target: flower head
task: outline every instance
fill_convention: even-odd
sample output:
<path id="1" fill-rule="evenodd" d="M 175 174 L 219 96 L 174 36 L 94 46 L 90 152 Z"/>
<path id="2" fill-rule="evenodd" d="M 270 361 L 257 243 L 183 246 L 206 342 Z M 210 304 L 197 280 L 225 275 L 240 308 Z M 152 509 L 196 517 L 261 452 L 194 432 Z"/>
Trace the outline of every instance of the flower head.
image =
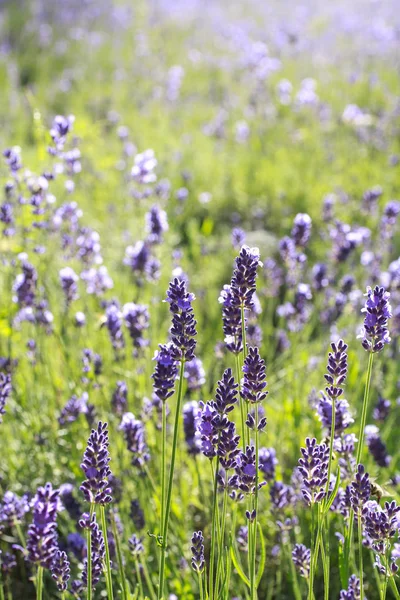
<path id="1" fill-rule="evenodd" d="M 301 449 L 302 456 L 298 462 L 298 469 L 303 478 L 302 494 L 305 500 L 308 504 L 312 504 L 316 502 L 320 502 L 325 496 L 325 488 L 327 480 L 329 453 L 329 448 L 324 444 L 317 444 L 316 438 L 306 438 L 306 447 Z"/>
<path id="2" fill-rule="evenodd" d="M 193 533 L 191 540 L 191 550 L 192 554 L 191 565 L 194 571 L 198 573 L 203 573 L 205 565 L 204 548 L 204 538 L 202 532 L 198 531 Z"/>
<path id="3" fill-rule="evenodd" d="M 296 568 L 299 572 L 301 576 L 307 579 L 309 577 L 310 567 L 311 551 L 305 545 L 301 544 L 295 544 L 292 553 L 292 559 L 294 564 Z"/>
<path id="4" fill-rule="evenodd" d="M 27 548 L 28 558 L 30 562 L 35 563 L 45 568 L 50 568 L 58 548 L 57 528 L 56 524 L 57 514 L 59 506 L 59 491 L 54 489 L 49 482 L 43 487 L 39 487 L 33 501 L 33 520 L 28 530 Z"/>
<path id="5" fill-rule="evenodd" d="M 51 568 L 51 573 L 52 577 L 56 582 L 58 590 L 62 592 L 66 590 L 68 581 L 70 577 L 70 565 L 68 560 L 67 555 L 64 551 L 57 550 L 52 563 Z"/>
<path id="6" fill-rule="evenodd" d="M 80 489 L 88 502 L 104 505 L 112 502 L 111 491 L 108 480 L 112 472 L 109 467 L 110 457 L 108 449 L 109 443 L 107 424 L 100 421 L 96 429 L 92 429 L 83 458 L 81 466 L 87 479 L 81 484 Z"/>
<path id="7" fill-rule="evenodd" d="M 376 286 L 374 289 L 367 287 L 365 307 L 361 311 L 365 313 L 362 344 L 365 350 L 375 353 L 383 350 L 385 344 L 390 343 L 390 338 L 388 328 L 388 320 L 392 317 L 391 306 L 389 303 L 390 293 L 386 291 L 383 287 Z"/>
<path id="8" fill-rule="evenodd" d="M 196 345 L 195 336 L 197 335 L 196 328 L 196 323 L 193 313 L 192 303 L 195 298 L 195 294 L 187 292 L 186 281 L 175 278 L 170 284 L 167 293 L 166 301 L 170 306 L 170 311 L 172 314 L 171 339 L 172 343 L 171 350 L 172 355 L 175 360 L 191 361 L 195 357 L 194 352 Z"/>
<path id="9" fill-rule="evenodd" d="M 246 309 L 252 309 L 253 305 L 253 295 L 256 290 L 257 267 L 263 265 L 260 261 L 260 253 L 258 248 L 251 248 L 245 245 L 241 249 L 239 255 L 236 259 L 235 267 L 231 281 L 230 288 L 232 296 L 231 302 L 232 306 L 243 307 Z"/>

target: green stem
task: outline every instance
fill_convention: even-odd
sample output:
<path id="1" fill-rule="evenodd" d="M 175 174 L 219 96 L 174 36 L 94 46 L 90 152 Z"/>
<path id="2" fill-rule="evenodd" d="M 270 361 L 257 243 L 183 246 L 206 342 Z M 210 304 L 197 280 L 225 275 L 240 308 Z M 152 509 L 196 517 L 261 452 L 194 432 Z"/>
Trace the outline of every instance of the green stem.
<path id="1" fill-rule="evenodd" d="M 144 599 L 143 586 L 140 569 L 140 566 L 137 558 L 136 556 L 134 560 L 135 564 L 135 567 L 137 575 L 137 578 L 139 586 L 140 596 L 141 600 L 143 600 Z"/>
<path id="2" fill-rule="evenodd" d="M 161 460 L 161 513 L 160 528 L 160 532 L 162 532 L 163 525 L 164 521 L 165 503 L 166 476 L 166 401 L 162 401 L 162 437 Z"/>
<path id="3" fill-rule="evenodd" d="M 38 600 L 42 600 L 43 590 L 43 567 L 39 566 L 38 567 L 37 571 L 36 588 L 36 599 Z"/>
<path id="4" fill-rule="evenodd" d="M 366 384 L 364 394 L 362 411 L 360 428 L 359 433 L 359 438 L 357 450 L 356 461 L 356 465 L 360 464 L 362 454 L 365 432 L 366 421 L 368 408 L 368 404 L 370 389 L 372 370 L 374 353 L 373 355 L 372 351 L 369 355 Z"/>
<path id="5" fill-rule="evenodd" d="M 374 353 L 370 352 L 369 356 L 366 381 L 364 392 L 361 420 L 358 439 L 358 444 L 356 458 L 356 467 L 360 463 L 363 447 L 368 406 L 371 380 Z M 348 579 L 349 569 L 349 562 L 352 545 L 354 522 L 354 510 L 350 509 L 349 527 L 348 528 L 344 546 L 344 583 L 346 583 Z"/>
<path id="6" fill-rule="evenodd" d="M 142 564 L 143 571 L 147 587 L 150 594 L 151 600 L 155 600 L 156 599 L 156 595 L 153 584 L 150 577 L 147 566 L 147 561 L 144 560 Z"/>
<path id="7" fill-rule="evenodd" d="M 102 527 L 105 546 L 105 571 L 107 591 L 108 600 L 113 600 L 113 596 L 112 577 L 111 572 L 110 557 L 108 539 L 106 518 L 105 511 L 105 507 L 102 505 L 100 505 L 100 510 Z"/>
<path id="8" fill-rule="evenodd" d="M 255 516 L 254 523 L 250 525 L 254 528 L 252 539 L 252 563 L 251 567 L 252 571 L 251 578 L 251 600 L 257 600 L 256 566 L 257 538 L 258 505 L 259 489 L 258 491 L 259 477 L 258 467 L 259 463 L 259 435 L 258 426 L 259 422 L 258 403 L 256 403 L 255 408 L 255 464 L 256 468 L 255 485 L 255 493 L 254 504 Z"/>
<path id="9" fill-rule="evenodd" d="M 359 554 L 359 569 L 360 591 L 360 600 L 364 600 L 364 595 L 363 572 L 363 557 L 362 528 L 362 524 L 361 515 L 359 514 L 357 519 L 358 521 L 358 532 Z"/>
<path id="10" fill-rule="evenodd" d="M 313 506 L 313 510 L 315 510 L 314 506 L 316 506 L 317 514 L 317 534 L 314 548 L 311 554 L 310 566 L 309 589 L 308 596 L 308 600 L 312 600 L 313 596 L 314 577 L 318 560 L 319 548 L 321 541 L 322 526 L 322 522 L 320 518 L 320 513 L 319 504 Z"/>
<path id="11" fill-rule="evenodd" d="M 392 575 L 389 579 L 390 584 L 393 592 L 395 596 L 396 600 L 400 600 L 400 594 L 397 587 L 396 583 L 393 576 Z"/>
<path id="12" fill-rule="evenodd" d="M 213 499 L 212 517 L 211 532 L 211 549 L 210 553 L 209 576 L 209 596 L 210 600 L 213 600 L 214 596 L 214 573 L 215 551 L 215 537 L 217 506 L 218 501 L 217 490 L 217 486 L 218 482 L 217 478 L 219 465 L 219 457 L 217 456 L 215 469 L 214 474 Z"/>
<path id="13" fill-rule="evenodd" d="M 127 586 L 127 582 L 124 569 L 123 558 L 121 550 L 120 542 L 115 520 L 115 515 L 113 511 L 111 514 L 111 519 L 113 535 L 115 541 L 117 558 L 122 590 L 122 595 L 124 600 L 129 600 L 129 596 Z"/>
<path id="14" fill-rule="evenodd" d="M 200 600 L 204 600 L 204 595 L 203 584 L 202 577 L 203 577 L 202 573 L 198 572 L 199 585 L 200 599 Z"/>
<path id="15" fill-rule="evenodd" d="M 92 549 L 91 538 L 91 531 L 89 527 L 87 530 L 87 600 L 92 600 L 93 591 L 92 580 L 92 552 L 91 547 Z M 90 503 L 90 520 L 94 512 L 94 503 Z"/>
<path id="16" fill-rule="evenodd" d="M 322 538 L 321 543 L 321 555 L 323 566 L 324 588 L 324 600 L 329 600 L 329 558 L 325 549 L 324 541 Z"/>
<path id="17" fill-rule="evenodd" d="M 174 426 L 172 451 L 167 493 L 167 499 L 165 507 L 164 523 L 162 533 L 162 542 L 160 566 L 158 596 L 158 600 L 162 599 L 164 595 L 165 562 L 166 556 L 168 530 L 170 514 L 174 473 L 178 436 L 183 386 L 184 368 L 184 362 L 182 359 L 180 366 L 180 372 L 178 392 L 177 402 Z"/>
<path id="18" fill-rule="evenodd" d="M 245 432 L 245 403 L 244 399 L 240 395 L 239 399 L 241 415 L 241 433 L 243 448 L 244 453 L 246 449 Z M 240 363 L 240 359 L 238 354 L 236 354 L 236 362 L 237 376 L 238 384 L 240 387 L 241 376 Z"/>
<path id="19" fill-rule="evenodd" d="M 295 600 L 302 600 L 302 598 L 298 580 L 296 569 L 289 551 L 288 561 L 289 560 L 291 575 L 293 590 Z"/>
<path id="20" fill-rule="evenodd" d="M 222 514 L 220 532 L 218 546 L 218 558 L 217 567 L 216 588 L 218 596 L 220 598 L 219 590 L 219 586 L 220 576 L 222 568 L 223 562 L 223 553 L 225 533 L 226 522 L 227 502 L 228 495 L 227 482 L 227 473 L 226 475 L 224 493 Z"/>

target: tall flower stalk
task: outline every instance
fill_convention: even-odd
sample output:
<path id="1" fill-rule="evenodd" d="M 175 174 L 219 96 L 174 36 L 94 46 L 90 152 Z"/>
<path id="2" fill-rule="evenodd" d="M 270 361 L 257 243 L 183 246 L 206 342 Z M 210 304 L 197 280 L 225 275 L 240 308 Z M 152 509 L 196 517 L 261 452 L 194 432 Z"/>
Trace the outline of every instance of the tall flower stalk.
<path id="1" fill-rule="evenodd" d="M 105 511 L 105 506 L 112 502 L 111 489 L 109 483 L 109 479 L 111 475 L 111 470 L 109 466 L 110 458 L 108 449 L 109 445 L 108 430 L 107 423 L 103 423 L 99 421 L 97 428 L 91 431 L 81 465 L 81 467 L 86 477 L 80 488 L 85 498 L 90 504 L 90 518 L 94 517 L 94 509 L 96 505 L 100 506 L 101 519 L 104 539 L 105 553 L 105 562 L 104 569 L 107 588 L 108 599 L 113 600 L 113 593 L 111 569 L 106 520 Z M 87 588 L 88 600 L 91 598 L 91 589 L 93 584 L 92 561 L 92 545 L 93 529 L 88 529 L 88 553 L 87 570 L 88 584 Z"/>
<path id="2" fill-rule="evenodd" d="M 193 312 L 192 303 L 195 298 L 194 294 L 188 292 L 186 288 L 186 282 L 175 278 L 168 287 L 166 300 L 169 304 L 172 317 L 170 352 L 170 359 L 179 365 L 179 379 L 173 435 L 171 459 L 169 471 L 168 485 L 162 501 L 163 520 L 161 534 L 161 550 L 158 595 L 159 600 L 164 597 L 165 564 L 167 546 L 173 483 L 181 409 L 183 391 L 184 371 L 185 363 L 195 359 L 196 333 L 196 323 Z M 165 476 L 165 463 L 162 465 L 162 477 Z M 162 434 L 165 445 L 164 430 Z M 162 480 L 162 488 L 165 486 Z M 164 421 L 163 427 L 167 426 Z"/>
<path id="3" fill-rule="evenodd" d="M 389 302 L 390 294 L 383 287 L 375 286 L 375 288 L 367 287 L 365 307 L 361 310 L 365 315 L 362 333 L 362 346 L 369 354 L 367 373 L 364 394 L 361 417 L 356 458 L 356 465 L 360 464 L 362 455 L 364 441 L 366 420 L 368 409 L 374 354 L 381 352 L 386 344 L 390 343 L 390 338 L 388 328 L 388 320 L 392 317 L 391 306 Z M 349 561 L 352 543 L 354 523 L 354 511 L 352 507 L 350 510 L 350 519 L 344 546 L 344 569 L 343 578 L 348 580 Z"/>

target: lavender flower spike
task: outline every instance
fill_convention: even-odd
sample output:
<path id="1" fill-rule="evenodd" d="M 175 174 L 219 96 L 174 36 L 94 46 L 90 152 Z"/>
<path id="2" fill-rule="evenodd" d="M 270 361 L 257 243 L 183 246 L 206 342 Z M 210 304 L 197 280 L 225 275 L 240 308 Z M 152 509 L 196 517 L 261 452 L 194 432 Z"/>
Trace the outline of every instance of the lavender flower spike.
<path id="1" fill-rule="evenodd" d="M 62 592 L 66 590 L 68 581 L 70 577 L 70 565 L 68 559 L 67 554 L 63 551 L 58 550 L 55 555 L 53 562 L 51 566 L 51 571 L 52 577 L 56 582 L 58 590 Z"/>
<path id="2" fill-rule="evenodd" d="M 392 316 L 391 307 L 389 303 L 390 294 L 382 287 L 377 286 L 373 289 L 367 286 L 366 301 L 365 306 L 362 310 L 365 314 L 364 325 L 362 334 L 363 338 L 362 343 L 364 349 L 370 352 L 375 353 L 383 351 L 384 345 L 390 342 L 389 332 L 387 327 L 388 321 Z"/>
<path id="3" fill-rule="evenodd" d="M 0 424 L 2 421 L 2 417 L 5 413 L 5 406 L 8 399 L 10 395 L 12 390 L 11 375 L 9 374 L 5 374 L 0 372 Z"/>
<path id="4" fill-rule="evenodd" d="M 192 303 L 195 298 L 194 294 L 187 291 L 185 281 L 175 278 L 170 284 L 167 293 L 166 302 L 170 303 L 170 311 L 172 314 L 172 325 L 170 330 L 172 341 L 171 352 L 174 360 L 181 361 L 191 361 L 195 357 L 194 352 L 196 345 L 195 336 L 197 335 L 196 324 L 193 313 Z"/>
<path id="5" fill-rule="evenodd" d="M 244 362 L 243 369 L 244 376 L 242 381 L 241 392 L 242 398 L 248 402 L 253 403 L 258 403 L 265 399 L 268 393 L 267 391 L 264 391 L 267 384 L 265 380 L 265 362 L 260 356 L 259 351 L 257 347 L 249 347 L 247 355 Z"/>
<path id="6" fill-rule="evenodd" d="M 325 444 L 318 444 L 315 438 L 306 438 L 306 448 L 301 448 L 302 457 L 298 460 L 298 469 L 303 478 L 302 494 L 305 500 L 309 504 L 320 502 L 325 496 L 325 488 L 327 481 L 328 471 L 329 449 Z"/>
<path id="7" fill-rule="evenodd" d="M 103 505 L 110 503 L 112 501 L 111 492 L 108 481 L 111 474 L 109 466 L 110 458 L 108 449 L 109 445 L 107 423 L 98 422 L 97 429 L 93 429 L 90 435 L 81 466 L 87 479 L 81 484 L 80 489 L 88 502 Z"/>
<path id="8" fill-rule="evenodd" d="M 47 483 L 44 487 L 39 487 L 33 502 L 33 520 L 28 530 L 27 549 L 29 562 L 35 563 L 44 568 L 50 568 L 58 548 L 56 523 L 57 513 L 59 505 L 59 491 L 53 489 L 51 484 Z"/>
<path id="9" fill-rule="evenodd" d="M 302 577 L 307 578 L 309 577 L 311 552 L 305 545 L 301 544 L 295 544 L 292 553 L 292 559 L 294 564 L 296 568 L 299 572 Z"/>
<path id="10" fill-rule="evenodd" d="M 103 570 L 103 564 L 106 554 L 103 534 L 97 523 L 95 514 L 91 516 L 85 512 L 79 522 L 80 526 L 90 530 L 91 542 L 92 577 L 91 584 L 93 589 L 100 580 L 101 574 Z M 88 587 L 87 557 L 84 562 L 84 566 L 82 574 L 82 581 L 85 587 Z"/>
<path id="11" fill-rule="evenodd" d="M 191 563 L 193 570 L 200 574 L 204 571 L 205 564 L 204 551 L 204 538 L 202 532 L 198 531 L 193 533 L 191 540 L 191 548 L 192 556 Z"/>
<path id="12" fill-rule="evenodd" d="M 177 362 L 173 356 L 172 343 L 164 345 L 159 345 L 159 349 L 154 358 L 156 362 L 156 366 L 152 377 L 153 381 L 154 391 L 157 396 L 161 401 L 165 402 L 169 397 L 173 395 L 173 390 L 178 371 Z"/>
<path id="13" fill-rule="evenodd" d="M 260 253 L 258 248 L 251 248 L 245 245 L 241 249 L 239 255 L 236 259 L 236 266 L 232 277 L 230 289 L 232 296 L 231 302 L 232 306 L 243 307 L 249 310 L 253 308 L 253 295 L 256 290 L 256 279 L 258 266 L 262 266 L 260 259 Z"/>

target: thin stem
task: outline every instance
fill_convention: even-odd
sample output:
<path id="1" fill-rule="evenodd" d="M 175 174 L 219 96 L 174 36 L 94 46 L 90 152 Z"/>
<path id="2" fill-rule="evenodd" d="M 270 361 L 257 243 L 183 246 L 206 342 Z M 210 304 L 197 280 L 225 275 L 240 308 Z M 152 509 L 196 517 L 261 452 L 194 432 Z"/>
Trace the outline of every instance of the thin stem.
<path id="1" fill-rule="evenodd" d="M 111 520 L 113 535 L 115 541 L 117 558 L 118 565 L 121 583 L 122 589 L 122 595 L 124 600 L 129 600 L 129 595 L 127 587 L 127 583 L 125 574 L 122 554 L 120 544 L 119 536 L 116 525 L 115 516 L 114 511 L 111 514 Z"/>
<path id="2" fill-rule="evenodd" d="M 162 401 L 162 437 L 161 460 L 161 513 L 160 528 L 160 532 L 162 532 L 164 522 L 165 502 L 166 476 L 166 401 Z"/>
<path id="3" fill-rule="evenodd" d="M 184 369 L 184 360 L 181 360 L 178 393 L 174 426 L 172 452 L 167 493 L 167 499 L 165 507 L 164 523 L 162 533 L 162 542 L 159 579 L 158 600 L 162 600 L 164 593 L 165 563 L 167 544 L 168 529 L 169 523 L 172 493 L 176 454 L 179 429 L 183 385 Z"/>
<path id="4" fill-rule="evenodd" d="M 216 518 L 218 497 L 217 496 L 218 473 L 219 463 L 219 457 L 217 456 L 215 469 L 214 474 L 213 499 L 212 517 L 211 532 L 211 549 L 210 553 L 209 576 L 209 596 L 210 600 L 213 600 L 214 596 L 214 573 L 215 551 L 215 540 Z"/>
<path id="5" fill-rule="evenodd" d="M 295 600 L 302 600 L 302 597 L 299 585 L 296 569 L 289 551 L 288 555 L 290 566 L 292 583 Z"/>
<path id="6" fill-rule="evenodd" d="M 366 382 L 364 393 L 360 427 L 359 431 L 357 452 L 356 457 L 356 465 L 360 464 L 362 453 L 364 440 L 366 420 L 367 416 L 369 397 L 372 372 L 373 360 L 374 355 L 371 351 L 369 354 Z M 350 514 L 349 525 L 344 547 L 344 557 L 345 573 L 344 578 L 347 582 L 349 567 L 349 561 L 352 545 L 354 522 L 354 511 L 351 507 Z"/>
<path id="7" fill-rule="evenodd" d="M 36 595 L 36 599 L 38 600 L 42 600 L 43 590 L 43 567 L 39 566 L 38 567 L 37 572 Z"/>
<path id="8" fill-rule="evenodd" d="M 156 595 L 153 584 L 150 577 L 147 566 L 147 561 L 143 561 L 142 566 L 144 575 L 148 590 L 150 594 L 151 600 L 155 600 L 156 599 Z"/>
<path id="9" fill-rule="evenodd" d="M 220 532 L 218 546 L 218 558 L 217 567 L 216 588 L 219 598 L 219 587 L 220 575 L 222 567 L 223 561 L 223 553 L 225 532 L 227 505 L 228 492 L 227 485 L 227 473 L 226 475 L 224 491 L 223 504 Z"/>
<path id="10" fill-rule="evenodd" d="M 396 598 L 396 600 L 400 600 L 400 594 L 397 587 L 395 580 L 393 576 L 390 576 L 389 581 L 393 592 Z"/>
<path id="11" fill-rule="evenodd" d="M 364 596 L 363 573 L 363 555 L 362 532 L 362 525 L 361 516 L 359 513 L 358 518 L 358 532 L 359 554 L 359 569 L 360 591 L 360 600 L 364 600 Z"/>
<path id="12" fill-rule="evenodd" d="M 137 578 L 139 586 L 139 591 L 141 600 L 145 599 L 144 598 L 143 585 L 141 576 L 140 567 L 137 557 L 136 556 L 134 560 L 135 564 L 135 567 L 137 575 Z"/>
<path id="13" fill-rule="evenodd" d="M 87 600 L 92 600 L 93 591 L 92 580 L 92 555 L 91 530 L 89 527 L 87 530 Z M 90 521 L 94 511 L 94 503 L 90 503 Z"/>
<path id="14" fill-rule="evenodd" d="M 200 600 L 204 600 L 204 592 L 203 588 L 202 573 L 198 572 L 199 585 L 200 599 Z"/>
<path id="15" fill-rule="evenodd" d="M 363 401 L 361 420 L 359 434 L 359 440 L 357 449 L 356 462 L 357 466 L 360 463 L 362 454 L 367 414 L 370 389 L 372 370 L 374 353 L 370 352 L 369 356 L 366 382 Z"/>
<path id="16" fill-rule="evenodd" d="M 329 600 L 329 558 L 325 549 L 325 547 L 323 539 L 321 541 L 321 555 L 323 566 L 324 588 L 324 600 Z"/>
<path id="17" fill-rule="evenodd" d="M 256 470 L 255 481 L 255 493 L 254 504 L 255 516 L 254 523 L 249 525 L 254 527 L 252 539 L 252 563 L 251 567 L 252 571 L 251 582 L 252 585 L 251 590 L 251 600 L 257 600 L 256 568 L 257 535 L 258 506 L 258 495 L 259 473 L 258 469 L 259 461 L 259 436 L 258 425 L 259 421 L 258 404 L 256 402 L 255 409 L 255 466 Z"/>
<path id="18" fill-rule="evenodd" d="M 320 518 L 320 510 L 319 505 L 316 505 L 317 513 L 317 537 L 316 537 L 314 549 L 311 554 L 310 566 L 309 589 L 308 596 L 308 600 L 312 600 L 313 596 L 314 577 L 318 560 L 319 546 L 320 546 L 322 529 L 322 522 Z"/>
<path id="19" fill-rule="evenodd" d="M 111 569 L 109 548 L 108 539 L 106 518 L 105 511 L 105 507 L 102 505 L 100 505 L 100 510 L 102 527 L 105 546 L 105 574 L 106 578 L 107 592 L 108 600 L 113 600 L 113 595 L 112 580 Z"/>
<path id="20" fill-rule="evenodd" d="M 245 433 L 245 407 L 244 400 L 240 395 L 239 399 L 241 415 L 241 433 L 243 448 L 244 453 L 246 448 Z M 240 386 L 241 376 L 240 363 L 240 359 L 238 354 L 236 354 L 235 359 L 236 357 L 236 361 L 237 377 L 239 386 Z"/>

